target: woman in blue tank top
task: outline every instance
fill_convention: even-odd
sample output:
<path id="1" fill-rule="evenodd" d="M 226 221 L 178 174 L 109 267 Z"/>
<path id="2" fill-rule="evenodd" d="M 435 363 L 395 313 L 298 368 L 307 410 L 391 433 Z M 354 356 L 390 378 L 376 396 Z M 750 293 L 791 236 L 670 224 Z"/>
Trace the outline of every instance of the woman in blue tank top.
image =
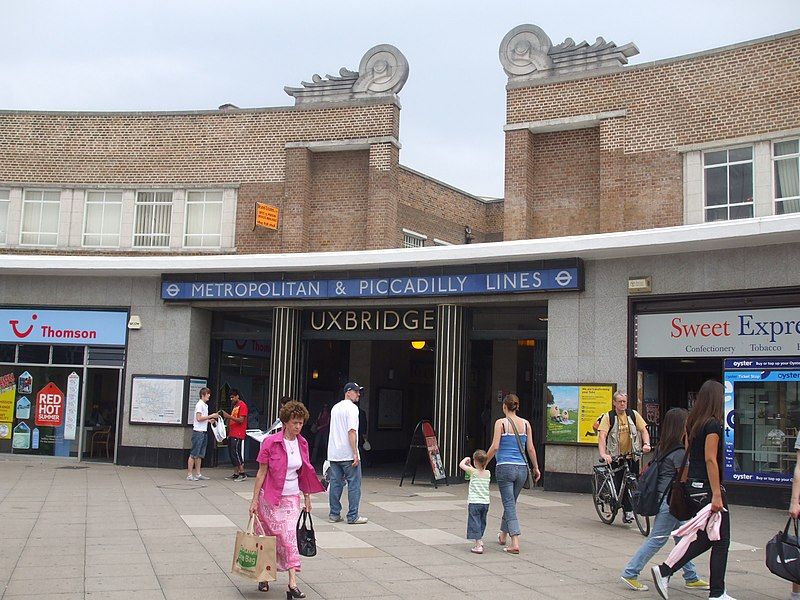
<path id="1" fill-rule="evenodd" d="M 532 429 L 528 421 L 518 416 L 519 398 L 514 394 L 508 394 L 503 401 L 503 410 L 505 417 L 495 422 L 492 444 L 487 453 L 488 459 L 496 457 L 496 469 L 495 473 L 504 509 L 498 541 L 501 545 L 505 545 L 510 535 L 512 543 L 504 549 L 507 553 L 519 554 L 519 537 L 521 532 L 516 510 L 516 501 L 527 479 L 528 469 L 526 459 L 520 448 L 520 444 L 530 457 L 534 481 L 538 481 L 541 476 L 532 437 Z M 518 443 L 515 428 L 520 438 Z"/>

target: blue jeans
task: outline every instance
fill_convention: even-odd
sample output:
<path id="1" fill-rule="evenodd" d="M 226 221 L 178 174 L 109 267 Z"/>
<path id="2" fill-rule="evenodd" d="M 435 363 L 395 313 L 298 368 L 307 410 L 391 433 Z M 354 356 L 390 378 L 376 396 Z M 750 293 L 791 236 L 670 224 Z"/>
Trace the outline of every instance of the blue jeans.
<path id="1" fill-rule="evenodd" d="M 468 503 L 467 539 L 476 540 L 482 539 L 484 535 L 486 527 L 489 508 L 489 504 Z"/>
<path id="2" fill-rule="evenodd" d="M 330 461 L 330 468 L 329 501 L 330 516 L 335 518 L 340 516 L 342 508 L 341 497 L 346 480 L 348 491 L 348 503 L 347 522 L 353 522 L 359 515 L 359 506 L 361 494 L 361 463 L 356 467 L 352 467 L 352 461 Z"/>
<path id="3" fill-rule="evenodd" d="M 527 478 L 527 465 L 505 464 L 501 464 L 496 467 L 496 477 L 504 510 L 501 521 L 501 532 L 509 534 L 513 536 L 520 535 L 521 532 L 516 510 L 516 501 L 520 493 Z"/>
<path id="4" fill-rule="evenodd" d="M 627 565 L 621 576 L 628 578 L 637 578 L 639 574 L 652 557 L 665 545 L 669 538 L 670 533 L 683 523 L 670 514 L 666 497 L 662 502 L 659 512 L 656 516 L 649 537 L 645 540 Z M 696 581 L 698 577 L 695 566 L 692 562 L 687 562 L 683 568 L 683 576 L 686 582 Z M 675 536 L 676 544 L 680 538 Z"/>

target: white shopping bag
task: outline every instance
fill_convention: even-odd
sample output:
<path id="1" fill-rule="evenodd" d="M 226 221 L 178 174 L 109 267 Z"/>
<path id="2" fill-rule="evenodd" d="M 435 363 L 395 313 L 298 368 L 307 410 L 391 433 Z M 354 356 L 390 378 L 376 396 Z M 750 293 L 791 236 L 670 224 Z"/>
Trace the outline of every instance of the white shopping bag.
<path id="1" fill-rule="evenodd" d="M 223 419 L 219 417 L 215 422 L 211 424 L 211 427 L 217 442 L 223 442 L 227 436 L 226 428 Z"/>

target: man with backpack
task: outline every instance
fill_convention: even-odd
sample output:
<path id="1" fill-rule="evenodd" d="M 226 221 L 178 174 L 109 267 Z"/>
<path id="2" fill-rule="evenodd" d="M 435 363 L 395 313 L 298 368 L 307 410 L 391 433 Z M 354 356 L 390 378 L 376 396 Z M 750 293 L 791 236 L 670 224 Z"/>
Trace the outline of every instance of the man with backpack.
<path id="1" fill-rule="evenodd" d="M 601 417 L 598 429 L 598 447 L 601 460 L 611 465 L 613 456 L 626 456 L 631 472 L 635 474 L 639 472 L 638 461 L 632 453 L 651 452 L 650 440 L 645 421 L 637 411 L 628 408 L 628 397 L 626 393 L 618 391 L 612 397 L 613 409 Z M 627 495 L 623 500 L 624 522 L 630 523 L 634 521 L 633 508 Z M 615 484 L 618 489 L 622 482 L 623 473 L 621 470 L 614 475 Z"/>

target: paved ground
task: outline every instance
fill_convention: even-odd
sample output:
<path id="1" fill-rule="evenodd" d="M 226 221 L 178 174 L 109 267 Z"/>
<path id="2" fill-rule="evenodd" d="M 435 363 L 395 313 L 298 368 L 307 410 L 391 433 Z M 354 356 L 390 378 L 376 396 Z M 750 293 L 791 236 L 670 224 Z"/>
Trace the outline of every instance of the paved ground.
<path id="1" fill-rule="evenodd" d="M 223 479 L 228 469 L 207 470 L 211 482 L 186 482 L 181 471 L 92 465 L 76 470 L 74 462 L 0 459 L 0 597 L 4 599 L 185 599 L 285 598 L 285 574 L 281 574 L 269 593 L 258 593 L 253 583 L 229 572 L 236 527 L 245 527 L 252 480 L 236 484 Z M 314 512 L 320 550 L 317 557 L 304 560 L 300 585 L 310 598 L 433 598 L 437 600 L 473 598 L 560 599 L 656 598 L 655 592 L 638 593 L 624 589 L 618 579 L 622 567 L 644 538 L 628 526 L 600 524 L 587 495 L 524 491 L 519 505 L 524 534 L 520 556 L 505 555 L 492 540 L 499 525 L 500 503 L 495 490 L 487 534 L 487 552 L 481 556 L 471 554 L 464 538 L 466 485 L 435 489 L 426 485 L 397 485 L 397 480 L 365 479 L 361 513 L 371 518 L 368 526 L 329 525 L 325 495 L 316 496 Z M 733 540 L 728 569 L 728 590 L 737 600 L 788 599 L 788 585 L 771 575 L 764 566 L 764 544 L 784 522 L 783 511 L 733 506 Z M 679 575 L 673 582 L 671 599 L 703 598 L 706 593 L 683 591 Z M 698 564 L 701 574 L 707 574 L 707 555 Z"/>

